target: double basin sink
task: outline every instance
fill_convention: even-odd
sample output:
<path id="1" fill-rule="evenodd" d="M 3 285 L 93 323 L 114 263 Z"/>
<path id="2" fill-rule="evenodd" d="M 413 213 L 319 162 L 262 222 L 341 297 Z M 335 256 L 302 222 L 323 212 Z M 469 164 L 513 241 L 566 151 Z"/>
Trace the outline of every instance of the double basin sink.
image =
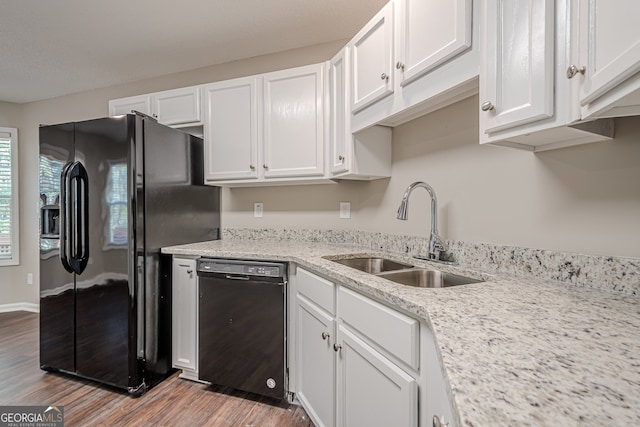
<path id="1" fill-rule="evenodd" d="M 331 259 L 331 261 L 398 283 L 405 285 L 424 288 L 441 288 L 481 282 L 480 280 L 454 274 L 447 273 L 432 269 L 421 268 L 380 257 L 352 257 L 354 258 L 336 259 Z"/>

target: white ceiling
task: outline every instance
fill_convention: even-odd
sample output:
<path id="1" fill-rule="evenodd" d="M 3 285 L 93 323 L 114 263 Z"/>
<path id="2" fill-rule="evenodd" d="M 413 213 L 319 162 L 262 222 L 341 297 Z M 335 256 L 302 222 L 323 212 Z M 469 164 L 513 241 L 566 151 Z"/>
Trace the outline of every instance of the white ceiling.
<path id="1" fill-rule="evenodd" d="M 244 58 L 352 37 L 388 0 L 0 0 L 0 101 L 23 103 L 184 71 Z"/>

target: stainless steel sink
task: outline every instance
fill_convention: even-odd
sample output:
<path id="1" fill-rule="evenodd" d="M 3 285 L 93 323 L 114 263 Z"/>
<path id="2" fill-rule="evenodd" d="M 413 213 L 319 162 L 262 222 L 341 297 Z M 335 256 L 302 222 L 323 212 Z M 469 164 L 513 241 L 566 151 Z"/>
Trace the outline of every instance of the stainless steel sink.
<path id="1" fill-rule="evenodd" d="M 380 274 L 378 276 L 398 283 L 410 286 L 426 288 L 441 288 L 467 284 L 478 283 L 482 281 L 480 280 L 434 270 L 415 268 L 415 269 L 398 271 Z"/>
<path id="2" fill-rule="evenodd" d="M 332 261 L 367 273 L 378 274 L 384 272 L 414 268 L 412 265 L 405 264 L 383 258 L 373 257 L 356 257 L 358 258 L 338 259 L 332 259 Z"/>

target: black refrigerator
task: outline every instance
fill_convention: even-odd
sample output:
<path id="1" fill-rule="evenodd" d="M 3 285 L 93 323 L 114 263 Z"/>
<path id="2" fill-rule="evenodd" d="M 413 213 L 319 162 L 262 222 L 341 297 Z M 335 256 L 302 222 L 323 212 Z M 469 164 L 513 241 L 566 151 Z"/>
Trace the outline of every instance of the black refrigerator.
<path id="1" fill-rule="evenodd" d="M 40 237 L 40 365 L 43 370 L 63 372 L 125 389 L 133 395 L 141 394 L 171 373 L 171 259 L 159 251 L 164 246 L 218 239 L 220 232 L 220 188 L 203 185 L 203 143 L 201 139 L 162 125 L 146 115 L 129 114 L 122 116 L 40 127 L 39 177 L 41 206 Z"/>

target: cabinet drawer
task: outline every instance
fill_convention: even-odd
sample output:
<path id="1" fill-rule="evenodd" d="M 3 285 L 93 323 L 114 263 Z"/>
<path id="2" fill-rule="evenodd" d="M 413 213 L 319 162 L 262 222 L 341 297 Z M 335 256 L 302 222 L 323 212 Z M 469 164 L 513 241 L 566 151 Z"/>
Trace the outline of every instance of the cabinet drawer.
<path id="1" fill-rule="evenodd" d="M 317 275 L 298 267 L 296 275 L 296 280 L 297 292 L 303 295 L 315 304 L 331 314 L 335 314 L 335 287 L 334 283 L 323 278 Z"/>
<path id="2" fill-rule="evenodd" d="M 385 351 L 414 369 L 419 369 L 419 325 L 418 321 L 346 288 L 340 287 L 338 291 L 339 311 L 339 317 L 341 321 L 347 324 L 365 338 L 378 345 Z"/>

